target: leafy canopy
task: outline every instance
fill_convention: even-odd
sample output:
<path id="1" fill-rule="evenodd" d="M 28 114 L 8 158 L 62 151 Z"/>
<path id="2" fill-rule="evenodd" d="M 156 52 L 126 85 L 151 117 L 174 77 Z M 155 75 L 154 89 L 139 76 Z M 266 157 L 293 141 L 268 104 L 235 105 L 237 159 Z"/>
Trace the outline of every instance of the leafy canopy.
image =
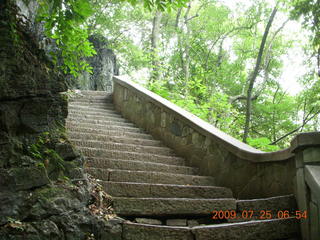
<path id="1" fill-rule="evenodd" d="M 92 67 L 86 62 L 85 57 L 89 57 L 96 54 L 92 44 L 88 41 L 88 21 L 93 15 L 95 6 L 94 5 L 95 1 L 85 0 L 38 0 L 40 6 L 37 20 L 45 22 L 45 33 L 50 39 L 54 39 L 57 46 L 61 54 L 60 59 L 57 59 L 57 53 L 52 53 L 54 61 L 61 66 L 65 73 L 70 73 L 76 76 L 83 70 L 90 72 L 92 71 Z M 145 0 L 141 2 L 147 9 L 151 10 L 156 8 L 162 11 L 169 10 L 173 8 L 184 6 L 188 0 Z M 120 0 L 120 2 L 128 2 L 135 6 L 142 1 L 133 0 Z"/>

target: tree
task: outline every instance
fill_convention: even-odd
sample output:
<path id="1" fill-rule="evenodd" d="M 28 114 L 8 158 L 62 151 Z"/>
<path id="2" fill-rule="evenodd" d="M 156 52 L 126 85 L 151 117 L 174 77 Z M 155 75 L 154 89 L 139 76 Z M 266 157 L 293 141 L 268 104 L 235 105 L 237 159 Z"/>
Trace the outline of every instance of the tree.
<path id="1" fill-rule="evenodd" d="M 246 140 L 250 144 L 268 151 L 286 146 L 288 142 L 286 135 L 296 129 L 304 123 L 296 132 L 313 128 L 319 118 L 315 116 L 306 122 L 305 118 L 312 109 L 304 106 L 302 98 L 291 96 L 281 88 L 278 82 L 282 67 L 282 58 L 288 50 L 293 39 L 288 39 L 284 32 L 287 21 L 280 22 L 275 16 L 277 10 L 272 11 L 264 0 L 254 1 L 248 1 L 249 5 L 239 6 L 236 13 L 222 4 L 214 1 L 205 0 L 193 1 L 183 5 L 175 5 L 164 10 L 156 6 L 157 2 L 153 1 L 154 5 L 143 5 L 135 1 L 119 1 L 93 0 L 91 5 L 94 10 L 92 15 L 85 22 L 88 34 L 99 33 L 107 37 L 109 46 L 116 52 L 123 72 L 129 73 L 142 72 L 146 73 L 144 79 L 148 88 L 190 111 L 224 131 L 239 139 L 243 139 L 246 120 L 249 124 Z M 318 88 L 314 88 L 305 94 L 309 95 Z M 278 11 L 286 14 L 280 6 Z M 269 145 L 276 141 L 277 146 Z M 311 112 L 311 117 L 316 112 Z"/>
<path id="2" fill-rule="evenodd" d="M 151 39 L 151 48 L 152 66 L 152 70 L 150 82 L 153 83 L 156 81 L 158 81 L 160 77 L 160 65 L 158 53 L 159 49 L 158 49 L 160 33 L 160 26 L 162 14 L 160 10 L 156 10 L 155 14 L 153 18 L 152 30 Z"/>
<path id="3" fill-rule="evenodd" d="M 313 34 L 311 38 L 312 44 L 314 48 L 314 54 L 316 55 L 318 71 L 318 75 L 320 78 L 320 0 L 295 0 L 289 3 L 294 7 L 291 11 L 291 16 L 293 19 L 297 19 L 302 16 L 303 16 L 304 20 L 304 24 L 305 28 L 310 29 Z"/>
<path id="4" fill-rule="evenodd" d="M 254 84 L 259 72 L 261 63 L 262 61 L 262 55 L 263 55 L 267 39 L 272 23 L 275 17 L 277 11 L 277 7 L 275 7 L 272 12 L 269 19 L 262 38 L 260 46 L 258 55 L 256 61 L 255 67 L 253 71 L 249 76 L 247 93 L 246 100 L 246 119 L 244 128 L 243 141 L 244 142 L 248 141 L 247 140 L 251 118 L 252 106 L 252 92 Z"/>
<path id="5" fill-rule="evenodd" d="M 85 70 L 90 71 L 91 69 L 90 65 L 82 58 L 95 54 L 92 44 L 88 40 L 88 20 L 93 14 L 93 9 L 102 11 L 96 8 L 102 4 L 93 5 L 93 1 L 85 0 L 38 0 L 40 5 L 39 21 L 43 21 L 45 24 L 46 34 L 49 38 L 54 39 L 58 47 L 61 51 L 62 61 L 62 67 L 65 72 L 69 72 L 76 76 L 80 70 Z M 142 2 L 147 9 L 151 10 L 155 8 L 161 11 L 169 10 L 176 7 L 184 6 L 187 0 L 179 0 L 175 1 L 167 0 L 144 0 Z M 136 0 L 122 0 L 122 2 L 128 2 L 134 5 L 140 3 Z"/>

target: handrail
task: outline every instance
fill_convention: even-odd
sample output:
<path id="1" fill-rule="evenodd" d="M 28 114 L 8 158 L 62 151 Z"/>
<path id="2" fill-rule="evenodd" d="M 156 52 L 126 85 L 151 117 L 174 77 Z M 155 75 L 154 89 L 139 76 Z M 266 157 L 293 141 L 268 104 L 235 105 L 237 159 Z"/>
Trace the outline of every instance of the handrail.
<path id="1" fill-rule="evenodd" d="M 270 162 L 281 161 L 286 160 L 293 157 L 292 147 L 284 149 L 279 151 L 273 152 L 264 152 L 254 148 L 238 140 L 216 128 L 198 117 L 190 113 L 176 105 L 156 94 L 133 82 L 124 78 L 119 76 L 115 76 L 113 81 L 129 89 L 133 89 L 141 95 L 146 98 L 153 103 L 170 111 L 172 111 L 179 115 L 184 122 L 190 125 L 206 136 L 210 136 L 211 137 L 221 144 L 228 150 L 240 158 L 254 162 L 260 163 L 265 162 Z"/>
<path id="2" fill-rule="evenodd" d="M 312 193 L 315 194 L 317 199 L 320 199 L 320 166 L 307 165 L 305 168 L 305 178 L 306 182 L 310 188 Z"/>

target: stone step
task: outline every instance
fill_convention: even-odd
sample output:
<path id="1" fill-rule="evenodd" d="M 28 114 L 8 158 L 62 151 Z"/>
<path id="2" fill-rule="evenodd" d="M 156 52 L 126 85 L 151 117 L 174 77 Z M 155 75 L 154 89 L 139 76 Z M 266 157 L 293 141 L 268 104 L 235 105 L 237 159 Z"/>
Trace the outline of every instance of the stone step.
<path id="1" fill-rule="evenodd" d="M 83 95 L 87 98 L 94 97 L 112 97 L 112 93 L 105 91 L 88 90 L 74 90 L 79 94 Z"/>
<path id="2" fill-rule="evenodd" d="M 235 199 L 231 198 L 210 199 L 170 198 L 131 198 L 113 197 L 113 206 L 115 213 L 121 216 L 191 216 L 209 216 L 211 211 L 216 210 L 233 210 L 236 208 L 236 204 Z"/>
<path id="3" fill-rule="evenodd" d="M 73 101 L 75 102 L 70 102 L 68 103 L 68 107 L 71 109 L 80 109 L 85 110 L 93 108 L 94 109 L 104 110 L 108 110 L 115 111 L 115 108 L 113 104 L 112 103 L 104 102 L 81 102 Z"/>
<path id="4" fill-rule="evenodd" d="M 70 112 L 77 112 L 81 113 L 97 115 L 116 114 L 120 116 L 122 115 L 119 113 L 114 109 L 109 108 L 111 109 L 106 108 L 106 107 L 102 109 L 92 107 L 88 106 L 90 107 L 73 106 L 70 106 L 68 107 Z"/>
<path id="5" fill-rule="evenodd" d="M 146 146 L 140 145 L 128 144 L 109 142 L 103 142 L 91 140 L 71 139 L 73 138 L 69 139 L 74 145 L 82 147 L 98 148 L 108 150 L 124 151 L 129 152 L 136 152 L 154 154 L 170 156 L 175 156 L 175 155 L 172 149 L 165 147 L 160 147 Z"/>
<path id="6" fill-rule="evenodd" d="M 81 115 L 86 115 L 86 118 L 96 119 L 96 117 L 107 117 L 122 118 L 122 116 L 120 114 L 113 110 L 107 110 L 99 111 L 93 110 L 77 109 L 73 109 L 69 108 L 68 115 L 68 116 L 71 115 L 77 116 Z"/>
<path id="7" fill-rule="evenodd" d="M 243 200 L 237 200 L 237 211 L 240 212 L 252 210 L 256 215 L 261 215 L 260 210 L 266 211 L 271 211 L 272 215 L 275 216 L 280 211 L 287 211 L 285 210 L 292 211 L 296 209 L 297 209 L 296 201 L 294 196 L 292 195 L 287 195 L 283 196 L 278 196 L 274 197 L 257 199 Z"/>
<path id="8" fill-rule="evenodd" d="M 69 110 L 68 118 L 82 118 L 98 120 L 102 120 L 112 122 L 123 122 L 130 123 L 129 121 L 125 119 L 118 115 L 95 115 L 83 113 L 75 112 L 70 112 Z"/>
<path id="9" fill-rule="evenodd" d="M 90 119 L 83 117 L 78 116 L 80 117 L 69 116 L 67 119 L 67 122 L 71 122 L 70 123 L 75 125 L 78 123 L 95 124 L 103 125 L 108 126 L 112 125 L 115 126 L 133 127 L 135 127 L 136 126 L 132 123 L 124 122 L 114 121 L 98 120 L 94 119 Z"/>
<path id="10" fill-rule="evenodd" d="M 92 106 L 99 108 L 107 108 L 114 109 L 114 107 L 113 103 L 107 100 L 97 100 L 91 99 L 93 100 L 82 101 L 84 100 L 80 101 L 76 100 L 69 102 L 69 106 L 74 107 L 79 107 L 83 108 L 94 107 Z"/>
<path id="11" fill-rule="evenodd" d="M 130 160 L 111 159 L 103 158 L 86 158 L 86 166 L 88 167 L 101 168 L 118 169 L 122 170 L 143 171 L 153 171 L 173 173 L 183 174 L 196 175 L 198 174 L 198 170 L 199 169 L 190 167 L 157 163 L 146 162 Z"/>
<path id="12" fill-rule="evenodd" d="M 94 124 L 78 122 L 72 122 L 68 121 L 67 120 L 66 125 L 67 128 L 73 130 L 71 129 L 79 127 L 83 128 L 100 130 L 119 131 L 119 132 L 121 131 L 137 133 L 144 133 L 144 131 L 143 130 L 136 127 L 116 126 L 112 125 Z"/>
<path id="13" fill-rule="evenodd" d="M 73 102 L 80 103 L 89 103 L 94 102 L 103 103 L 112 104 L 113 100 L 112 97 L 108 96 L 109 95 L 93 96 L 78 95 L 70 97 L 69 96 L 68 103 L 75 103 Z"/>
<path id="14" fill-rule="evenodd" d="M 113 99 L 112 97 L 113 96 L 109 94 L 105 95 L 102 95 L 90 96 L 83 94 L 80 93 L 80 94 L 75 95 L 69 98 L 69 102 L 77 101 L 82 102 L 107 102 Z"/>
<path id="15" fill-rule="evenodd" d="M 231 190 L 227 188 L 222 187 L 210 186 L 196 186 L 186 185 L 164 184 L 144 183 L 122 182 L 110 182 L 104 181 L 100 184 L 102 184 L 104 188 L 107 193 L 114 197 L 132 197 L 136 198 L 142 196 L 146 198 L 202 198 L 206 199 L 229 198 L 233 198 Z"/>
<path id="16" fill-rule="evenodd" d="M 192 230 L 194 234 L 196 239 L 203 240 L 210 239 L 210 236 L 219 236 L 221 237 L 216 239 L 245 239 L 268 239 L 272 240 L 289 238 L 299 235 L 299 223 L 296 219 L 292 218 L 288 218 L 286 219 L 258 220 L 239 223 L 234 223 L 218 224 L 213 226 L 201 227 L 194 227 Z"/>
<path id="17" fill-rule="evenodd" d="M 199 226 L 191 228 L 187 227 L 177 227 L 153 225 L 125 222 L 123 226 L 123 240 L 161 240 L 165 239 L 176 240 L 276 240 L 294 238 L 299 235 L 299 222 L 295 219 L 290 218 L 288 219 L 277 219 L 271 220 L 253 221 L 241 223 L 235 223 L 219 224 L 204 226 Z"/>
<path id="18" fill-rule="evenodd" d="M 123 170 L 111 169 L 91 168 L 87 168 L 86 172 L 90 174 L 94 177 L 101 180 L 105 181 L 120 182 L 125 182 L 148 183 L 168 184 L 183 185 L 187 185 L 208 186 L 215 186 L 214 178 L 205 176 L 190 175 L 182 174 L 170 173 L 147 171 L 137 171 Z"/>
<path id="19" fill-rule="evenodd" d="M 69 132 L 68 134 L 69 138 L 74 139 L 83 139 L 96 141 L 105 142 L 110 142 L 126 144 L 140 145 L 147 146 L 151 146 L 160 147 L 164 146 L 160 141 L 156 140 L 152 140 L 140 138 L 135 138 L 116 136 L 111 136 L 99 134 L 93 134 L 77 132 Z"/>
<path id="20" fill-rule="evenodd" d="M 113 110 L 96 111 L 92 111 L 76 108 L 78 109 L 75 109 L 69 108 L 68 116 L 70 115 L 79 116 L 88 115 L 93 117 L 90 119 L 95 119 L 95 116 L 109 117 L 118 118 L 122 118 L 122 116 L 118 113 Z"/>
<path id="21" fill-rule="evenodd" d="M 81 95 L 83 96 L 78 95 L 80 96 L 75 96 L 68 99 L 68 103 L 79 103 L 83 104 L 90 103 L 98 103 L 113 104 L 113 98 L 109 96 L 92 96 L 88 97 Z"/>
<path id="22" fill-rule="evenodd" d="M 193 236 L 190 228 L 186 227 L 176 227 L 156 225 L 153 225 L 137 223 L 125 222 L 123 225 L 122 240 L 197 240 Z M 215 240 L 212 235 L 211 238 L 206 239 L 208 240 Z M 230 239 L 223 239 L 226 240 L 232 240 Z"/>
<path id="23" fill-rule="evenodd" d="M 147 162 L 160 163 L 174 165 L 185 165 L 185 161 L 184 159 L 179 157 L 162 155 L 156 154 L 138 153 L 134 152 L 119 151 L 107 150 L 99 148 L 77 147 L 77 149 L 81 151 L 86 157 L 110 158 L 113 159 L 130 160 L 134 160 Z"/>
<path id="24" fill-rule="evenodd" d="M 123 137 L 135 139 L 149 140 L 153 140 L 153 138 L 151 135 L 142 133 L 137 133 L 124 131 L 104 130 L 97 129 L 93 128 L 85 128 L 77 126 L 73 126 L 72 128 L 68 128 L 68 133 L 72 133 L 70 134 L 76 133 L 89 134 L 94 135 L 98 135 L 108 137 Z"/>

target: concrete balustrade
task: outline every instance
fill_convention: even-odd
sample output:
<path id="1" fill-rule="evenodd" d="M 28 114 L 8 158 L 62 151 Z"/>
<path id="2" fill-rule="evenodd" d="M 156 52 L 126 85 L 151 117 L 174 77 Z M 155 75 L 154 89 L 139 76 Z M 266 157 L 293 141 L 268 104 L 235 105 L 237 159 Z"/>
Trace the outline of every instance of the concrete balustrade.
<path id="1" fill-rule="evenodd" d="M 114 76 L 114 88 L 113 97 L 115 108 L 125 117 L 171 147 L 181 156 L 187 159 L 187 166 L 199 168 L 201 174 L 214 177 L 216 183 L 221 186 L 231 188 L 236 198 L 245 199 L 284 195 L 294 193 L 297 201 L 301 215 L 306 211 L 308 217 L 300 219 L 301 227 L 301 232 L 304 240 L 314 240 L 319 239 L 320 233 L 320 132 L 298 134 L 292 141 L 290 148 L 276 152 L 266 153 L 253 148 L 224 133 L 190 113 L 184 110 L 165 99 L 130 81 Z"/>
<path id="2" fill-rule="evenodd" d="M 271 153 L 266 153 L 253 148 L 224 133 L 211 125 L 179 107 L 146 89 L 130 81 L 115 77 L 113 98 L 115 107 L 122 115 L 150 133 L 155 137 L 161 140 L 186 159 L 189 166 L 200 168 L 200 174 L 214 177 L 217 184 L 226 187 L 231 188 L 237 198 L 242 199 L 247 199 L 260 197 L 266 197 L 290 194 L 294 192 L 294 180 L 296 174 L 294 156 L 289 149 Z"/>
<path id="3" fill-rule="evenodd" d="M 295 154 L 297 175 L 296 180 L 296 197 L 299 210 L 302 212 L 306 211 L 307 215 L 306 218 L 301 219 L 300 223 L 303 239 L 310 240 L 318 240 L 320 236 L 320 132 L 315 133 L 303 133 L 294 138 L 291 144 L 293 150 Z"/>

